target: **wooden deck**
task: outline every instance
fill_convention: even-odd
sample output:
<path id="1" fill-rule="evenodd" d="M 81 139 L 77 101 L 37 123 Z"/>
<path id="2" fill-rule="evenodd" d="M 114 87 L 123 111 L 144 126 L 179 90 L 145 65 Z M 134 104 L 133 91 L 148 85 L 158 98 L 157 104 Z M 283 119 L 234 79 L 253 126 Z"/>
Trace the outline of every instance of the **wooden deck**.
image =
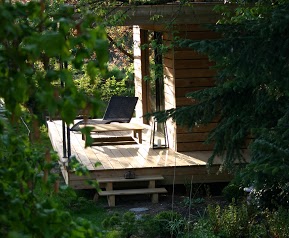
<path id="1" fill-rule="evenodd" d="M 216 174 L 220 165 L 217 164 L 212 167 L 210 174 L 207 173 L 206 162 L 210 155 L 210 152 L 193 152 L 188 155 L 182 154 L 169 149 L 151 149 L 149 144 L 150 142 L 150 126 L 143 125 L 146 127 L 143 131 L 143 143 L 113 144 L 100 145 L 85 148 L 84 143 L 80 132 L 71 132 L 71 152 L 81 164 L 85 165 L 89 171 L 89 176 L 77 176 L 74 171 L 69 170 L 66 162 L 67 158 L 63 158 L 62 127 L 62 121 L 47 121 L 49 136 L 54 149 L 59 154 L 62 173 L 66 183 L 75 189 L 87 189 L 92 187 L 85 181 L 90 180 L 94 180 L 111 177 L 123 177 L 126 172 L 130 170 L 134 172 L 137 176 L 160 175 L 164 177 L 163 181 L 157 181 L 163 185 L 178 184 L 183 184 L 191 182 L 198 183 L 221 182 L 229 181 L 232 178 L 226 174 Z M 108 133 L 99 133 L 94 136 L 128 136 L 126 132 L 110 132 Z"/>

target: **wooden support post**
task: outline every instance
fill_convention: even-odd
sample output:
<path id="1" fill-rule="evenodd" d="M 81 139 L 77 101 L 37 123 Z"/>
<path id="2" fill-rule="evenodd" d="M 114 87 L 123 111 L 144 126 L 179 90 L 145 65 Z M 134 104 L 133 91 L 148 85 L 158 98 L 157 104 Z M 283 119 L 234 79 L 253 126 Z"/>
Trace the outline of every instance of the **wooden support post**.
<path id="1" fill-rule="evenodd" d="M 133 137 L 136 138 L 137 138 L 137 131 L 135 130 L 133 130 Z"/>
<path id="2" fill-rule="evenodd" d="M 152 194 L 151 197 L 151 202 L 154 203 L 158 203 L 158 193 L 154 193 L 156 194 Z M 149 182 L 148 188 L 155 188 L 155 180 L 152 180 L 150 181 Z"/>
<path id="3" fill-rule="evenodd" d="M 99 200 L 99 196 L 98 192 L 96 192 L 93 198 L 93 201 L 96 202 Z"/>
<path id="4" fill-rule="evenodd" d="M 151 180 L 150 182 L 149 180 L 149 184 L 148 188 L 155 188 L 155 180 Z"/>
<path id="5" fill-rule="evenodd" d="M 110 191 L 113 190 L 113 183 L 111 182 L 107 182 L 106 185 L 106 191 Z"/>
<path id="6" fill-rule="evenodd" d="M 108 201 L 108 205 L 111 207 L 115 207 L 115 195 L 110 195 L 107 197 Z"/>
<path id="7" fill-rule="evenodd" d="M 114 207 L 115 205 L 115 195 L 109 195 L 107 196 L 108 204 L 110 207 Z M 113 189 L 113 183 L 111 182 L 107 182 L 106 185 L 106 191 L 112 191 Z"/>
<path id="8" fill-rule="evenodd" d="M 152 194 L 151 198 L 151 202 L 154 203 L 158 203 L 158 193 L 154 193 L 156 194 Z"/>
<path id="9" fill-rule="evenodd" d="M 142 141 L 142 131 L 140 130 L 137 131 L 138 135 L 139 142 L 141 145 Z"/>
<path id="10" fill-rule="evenodd" d="M 134 138 L 138 138 L 139 143 L 142 144 L 142 130 L 136 129 L 134 130 L 133 131 L 133 136 Z"/>
<path id="11" fill-rule="evenodd" d="M 159 175 L 152 175 L 148 176 L 139 176 L 133 179 L 126 179 L 123 177 L 119 177 L 99 178 L 97 182 L 102 183 L 105 185 L 106 191 L 99 191 L 99 196 L 107 196 L 108 204 L 111 207 L 115 206 L 115 202 L 116 202 L 115 196 L 122 195 L 127 195 L 146 194 L 150 194 L 152 203 L 158 203 L 159 196 L 157 195 L 160 193 L 165 193 L 168 191 L 164 188 L 156 188 L 156 180 L 164 180 L 163 176 Z M 118 190 L 114 190 L 113 185 L 113 183 L 122 182 L 126 183 L 135 182 L 139 182 L 142 181 L 147 181 L 148 183 L 148 188 L 123 189 Z"/>

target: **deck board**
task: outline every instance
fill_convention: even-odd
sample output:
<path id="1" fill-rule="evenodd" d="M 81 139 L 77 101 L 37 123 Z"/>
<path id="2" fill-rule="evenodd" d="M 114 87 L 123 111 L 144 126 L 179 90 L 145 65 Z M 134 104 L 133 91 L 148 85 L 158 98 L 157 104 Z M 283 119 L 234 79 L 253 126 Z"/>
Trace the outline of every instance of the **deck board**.
<path id="1" fill-rule="evenodd" d="M 76 142 L 74 143 L 78 143 L 82 149 L 81 150 L 82 152 L 86 154 L 87 158 L 89 158 L 90 161 L 93 166 L 91 169 L 92 170 L 98 169 L 102 169 L 109 168 L 111 167 L 110 163 L 109 165 L 106 165 L 106 163 L 102 163 L 100 161 L 99 156 L 95 153 L 91 147 L 88 147 L 84 149 L 85 145 L 85 142 L 82 140 L 81 135 L 82 134 L 77 135 L 77 133 L 70 133 L 73 134 L 76 138 Z M 102 164 L 100 166 L 98 163 L 100 163 Z M 87 169 L 91 170 L 90 169 L 91 168 L 89 168 Z M 97 166 L 94 165 L 98 164 Z"/>
<path id="2" fill-rule="evenodd" d="M 205 159 L 201 157 L 203 160 L 198 159 L 173 151 L 170 149 L 151 149 L 148 144 L 149 144 L 148 132 L 144 133 L 144 143 L 142 144 L 134 143 L 136 144 L 113 145 L 93 146 L 85 148 L 85 144 L 81 137 L 81 133 L 77 132 L 71 132 L 71 144 L 72 152 L 82 164 L 86 166 L 89 170 L 102 169 L 118 169 L 148 167 L 146 168 L 160 167 L 181 166 L 206 165 Z M 60 154 L 62 154 L 62 148 L 61 121 L 48 122 L 50 134 L 54 134 L 52 139 L 54 149 Z M 107 132 L 98 134 L 93 136 L 124 136 L 131 133 L 123 132 Z M 95 163 L 100 163 L 102 166 L 94 167 Z"/>
<path id="3" fill-rule="evenodd" d="M 91 162 L 91 161 L 88 156 L 88 154 L 84 149 L 83 145 L 79 143 L 79 140 L 77 139 L 77 135 L 76 135 L 73 133 L 71 133 L 71 153 L 77 156 L 77 157 L 81 162 L 82 164 L 86 166 L 88 170 L 92 170 L 95 169 L 95 168 Z"/>
<path id="4" fill-rule="evenodd" d="M 182 181 L 191 177 L 193 173 L 196 178 L 208 180 L 209 182 L 214 181 L 231 180 L 224 175 L 207 175 L 206 163 L 211 154 L 209 151 L 205 152 L 194 152 L 185 154 L 174 151 L 170 149 L 154 149 L 150 148 L 150 131 L 148 125 L 143 131 L 143 143 L 115 144 L 95 145 L 85 148 L 85 143 L 80 132 L 71 132 L 71 145 L 72 153 L 80 163 L 86 166 L 90 173 L 90 178 L 106 177 L 113 176 L 122 176 L 126 170 L 133 170 L 142 176 L 153 174 L 161 175 L 165 177 L 165 183 L 172 178 L 176 181 Z M 60 160 L 64 160 L 63 155 L 62 132 L 62 121 L 47 121 L 49 134 L 54 150 L 58 153 Z M 87 188 L 83 183 L 86 177 L 78 177 L 71 171 L 64 171 L 65 181 L 73 183 L 75 188 Z M 120 132 L 114 132 L 94 133 L 92 137 L 109 136 L 117 136 L 119 137 L 131 135 L 127 130 Z M 177 174 L 178 178 L 173 178 L 176 168 L 178 169 Z M 221 160 L 219 160 L 216 166 L 221 165 Z"/>
<path id="5" fill-rule="evenodd" d="M 129 160 L 130 165 L 134 168 L 138 168 L 142 167 L 140 161 L 139 162 L 139 157 L 134 156 L 135 152 L 133 152 L 133 149 L 122 148 L 124 147 L 120 145 L 119 145 L 115 147 L 117 148 L 117 149 L 122 156 L 120 158 L 122 159 L 123 158 L 127 160 Z"/>

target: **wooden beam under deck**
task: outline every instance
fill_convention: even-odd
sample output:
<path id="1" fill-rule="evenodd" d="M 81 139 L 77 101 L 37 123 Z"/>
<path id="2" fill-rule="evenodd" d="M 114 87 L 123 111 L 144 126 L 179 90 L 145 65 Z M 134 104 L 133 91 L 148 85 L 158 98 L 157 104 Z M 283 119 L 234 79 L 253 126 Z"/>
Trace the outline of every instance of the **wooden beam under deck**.
<path id="1" fill-rule="evenodd" d="M 179 184 L 183 184 L 191 181 L 195 183 L 226 182 L 231 180 L 231 176 L 225 173 L 217 173 L 220 165 L 220 163 L 215 164 L 211 169 L 210 174 L 207 172 L 206 162 L 211 153 L 207 151 L 205 152 L 194 152 L 191 156 L 176 152 L 170 149 L 151 149 L 149 145 L 150 139 L 150 128 L 148 125 L 143 132 L 143 143 L 111 145 L 84 147 L 84 142 L 81 137 L 81 133 L 77 132 L 71 132 L 71 145 L 72 153 L 80 163 L 86 166 L 89 172 L 89 176 L 77 176 L 74 171 L 70 171 L 67 166 L 62 166 L 62 173 L 65 179 L 66 183 L 75 189 L 84 189 L 93 188 L 87 182 L 87 180 L 96 180 L 100 178 L 117 177 L 123 177 L 125 172 L 129 170 L 133 171 L 137 176 L 160 175 L 164 177 L 164 180 L 158 182 L 163 185 Z M 50 139 L 54 149 L 58 154 L 61 161 L 66 160 L 62 158 L 62 153 L 61 121 L 47 122 Z M 127 132 L 111 132 L 109 133 L 100 133 L 95 136 L 128 136 Z"/>

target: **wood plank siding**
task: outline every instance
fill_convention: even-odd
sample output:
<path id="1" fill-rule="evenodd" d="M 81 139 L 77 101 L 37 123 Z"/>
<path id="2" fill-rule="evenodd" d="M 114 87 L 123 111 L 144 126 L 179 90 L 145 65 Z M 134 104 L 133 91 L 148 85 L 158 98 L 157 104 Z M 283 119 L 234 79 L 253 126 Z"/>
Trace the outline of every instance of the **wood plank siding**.
<path id="1" fill-rule="evenodd" d="M 170 87 L 170 90 L 166 92 L 167 100 L 165 101 L 171 101 L 173 98 L 175 102 L 175 107 L 187 106 L 192 104 L 194 101 L 186 96 L 188 93 L 204 89 L 214 85 L 214 77 L 216 73 L 215 69 L 211 69 L 215 62 L 210 62 L 207 56 L 196 52 L 189 48 L 174 47 L 174 48 L 164 55 L 164 73 L 167 80 L 167 87 Z M 213 123 L 206 126 L 200 126 L 195 128 L 191 131 L 174 125 L 176 128 L 175 145 L 175 149 L 180 152 L 193 151 L 211 151 L 214 145 L 205 144 L 204 142 L 210 130 L 214 128 L 216 124 Z M 196 24 L 191 25 L 179 25 L 174 33 L 168 32 L 164 32 L 163 39 L 166 45 L 170 45 L 175 37 L 183 39 L 201 40 L 202 39 L 215 39 L 219 37 L 216 33 L 212 32 L 205 28 Z"/>

